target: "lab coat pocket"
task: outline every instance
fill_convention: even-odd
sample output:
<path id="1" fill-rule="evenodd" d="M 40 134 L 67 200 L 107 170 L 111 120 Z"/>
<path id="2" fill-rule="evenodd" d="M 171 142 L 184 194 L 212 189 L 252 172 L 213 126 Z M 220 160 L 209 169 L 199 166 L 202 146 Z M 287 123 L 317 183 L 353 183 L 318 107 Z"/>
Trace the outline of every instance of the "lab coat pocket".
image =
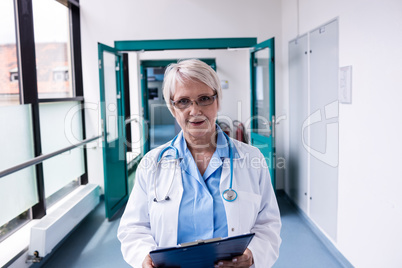
<path id="1" fill-rule="evenodd" d="M 159 229 L 167 226 L 174 218 L 176 213 L 177 207 L 177 202 L 175 202 L 171 200 L 167 201 L 161 201 L 157 202 L 151 201 L 149 203 L 149 214 L 151 226 L 156 227 Z"/>
<path id="2" fill-rule="evenodd" d="M 166 202 L 152 202 L 150 205 L 149 213 L 151 230 L 155 240 L 158 245 L 161 246 L 166 244 L 166 241 L 161 241 L 163 234 L 174 234 L 175 232 L 174 228 L 175 220 L 174 216 L 171 216 L 175 214 L 172 208 L 172 203 Z"/>
<path id="3" fill-rule="evenodd" d="M 257 217 L 260 210 L 261 203 L 261 199 L 262 199 L 261 195 L 249 192 L 238 191 L 238 199 L 234 202 L 238 202 L 238 206 L 240 219 L 239 220 L 241 229 L 243 233 L 250 232 L 254 225 Z"/>

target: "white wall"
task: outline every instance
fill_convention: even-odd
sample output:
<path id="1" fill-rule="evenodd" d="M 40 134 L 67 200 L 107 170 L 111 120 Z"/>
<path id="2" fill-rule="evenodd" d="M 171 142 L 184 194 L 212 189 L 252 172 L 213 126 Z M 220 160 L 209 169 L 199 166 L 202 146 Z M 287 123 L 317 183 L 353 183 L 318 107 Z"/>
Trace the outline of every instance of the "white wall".
<path id="1" fill-rule="evenodd" d="M 177 0 L 169 1 L 162 0 L 148 1 L 140 1 L 118 0 L 112 2 L 104 0 L 81 0 L 80 5 L 84 90 L 84 94 L 87 102 L 94 103 L 99 103 L 99 84 L 97 46 L 98 42 L 113 46 L 114 41 L 119 40 L 175 39 L 196 38 L 253 37 L 257 37 L 259 42 L 275 36 L 276 38 L 277 53 L 281 52 L 280 40 L 281 0 L 256 0 L 251 2 L 244 0 L 235 1 L 227 0 L 216 1 L 212 0 L 198 1 Z M 88 172 L 90 182 L 99 184 L 103 188 L 102 148 L 98 147 L 88 151 Z M 87 137 L 99 134 L 99 111 L 87 111 L 86 120 Z M 232 85 L 248 85 L 244 90 L 249 92 L 249 73 L 247 76 L 234 79 Z M 280 90 L 282 81 L 280 71 L 277 71 L 277 90 Z M 228 102 L 232 100 L 227 93 Z M 221 65 L 217 61 L 218 69 Z M 281 185 L 280 178 L 277 184 Z M 239 96 L 232 96 L 236 99 Z M 226 65 L 222 62 L 221 66 Z"/>
<path id="2" fill-rule="evenodd" d="M 402 2 L 398 0 L 374 1 L 356 0 L 352 1 L 342 0 L 305 0 L 299 2 L 300 10 L 300 35 L 334 18 L 339 17 L 339 38 L 340 42 L 339 59 L 340 66 L 352 65 L 353 73 L 352 104 L 340 104 L 339 111 L 339 185 L 338 208 L 338 237 L 336 245 L 355 267 L 402 267 L 402 258 L 400 251 L 402 244 L 402 197 L 400 193 L 402 186 L 400 171 L 402 144 L 402 121 L 400 117 L 402 110 L 400 103 L 402 96 L 402 78 L 401 73 L 402 51 L 400 47 L 402 40 Z M 282 2 L 282 62 L 283 66 L 282 73 L 284 96 L 288 96 L 287 43 L 297 35 L 297 0 L 287 0 Z M 289 181 L 286 177 L 285 184 Z"/>

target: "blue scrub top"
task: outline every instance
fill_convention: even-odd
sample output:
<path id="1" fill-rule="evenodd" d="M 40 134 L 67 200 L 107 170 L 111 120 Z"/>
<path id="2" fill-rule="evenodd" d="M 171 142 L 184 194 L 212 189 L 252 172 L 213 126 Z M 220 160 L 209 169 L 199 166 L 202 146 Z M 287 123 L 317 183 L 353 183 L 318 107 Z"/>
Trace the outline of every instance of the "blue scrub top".
<path id="1" fill-rule="evenodd" d="M 223 202 L 219 188 L 223 162 L 224 158 L 229 158 L 229 149 L 227 140 L 219 126 L 216 126 L 218 134 L 217 137 L 217 147 L 203 176 L 200 173 L 192 155 L 183 136 L 183 132 L 180 132 L 177 138 L 176 146 L 179 152 L 180 163 L 182 175 L 183 189 L 183 194 L 179 210 L 178 223 L 178 236 L 177 240 L 178 244 L 195 241 L 201 239 L 208 239 L 216 237 L 228 237 L 228 231 L 226 214 Z M 237 155 L 236 147 L 233 147 L 233 155 Z"/>

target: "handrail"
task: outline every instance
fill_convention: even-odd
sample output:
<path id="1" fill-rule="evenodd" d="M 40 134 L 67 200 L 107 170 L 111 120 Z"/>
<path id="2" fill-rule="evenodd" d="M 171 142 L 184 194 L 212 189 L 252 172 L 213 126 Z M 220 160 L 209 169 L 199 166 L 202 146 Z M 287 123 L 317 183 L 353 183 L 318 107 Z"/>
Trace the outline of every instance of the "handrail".
<path id="1" fill-rule="evenodd" d="M 0 178 L 4 177 L 18 171 L 33 165 L 35 165 L 44 161 L 50 158 L 65 152 L 81 146 L 93 141 L 102 137 L 104 135 L 100 135 L 95 137 L 94 137 L 84 140 L 83 141 L 76 144 L 56 151 L 45 155 L 41 155 L 34 158 L 21 164 L 12 167 L 4 170 L 0 172 Z"/>

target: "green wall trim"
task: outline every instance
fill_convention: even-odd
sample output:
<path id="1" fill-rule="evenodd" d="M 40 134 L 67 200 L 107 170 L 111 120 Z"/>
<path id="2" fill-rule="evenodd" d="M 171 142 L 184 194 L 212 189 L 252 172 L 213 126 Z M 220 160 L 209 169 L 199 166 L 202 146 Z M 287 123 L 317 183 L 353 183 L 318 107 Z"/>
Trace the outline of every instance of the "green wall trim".
<path id="1" fill-rule="evenodd" d="M 169 50 L 192 49 L 219 49 L 236 48 L 251 47 L 257 44 L 257 38 L 207 38 L 205 39 L 183 39 L 161 40 L 147 40 L 119 41 L 115 41 L 115 48 L 120 51 L 139 51 L 143 50 L 147 51 L 158 50 Z"/>
<path id="2" fill-rule="evenodd" d="M 177 61 L 176 59 L 173 59 L 169 60 L 141 60 L 141 62 L 140 64 L 146 68 L 153 67 L 166 67 L 170 64 L 173 63 L 177 63 Z M 211 66 L 213 65 L 214 66 L 216 65 L 215 60 L 216 59 L 207 59 L 201 58 L 203 59 L 198 59 L 200 60 Z"/>

